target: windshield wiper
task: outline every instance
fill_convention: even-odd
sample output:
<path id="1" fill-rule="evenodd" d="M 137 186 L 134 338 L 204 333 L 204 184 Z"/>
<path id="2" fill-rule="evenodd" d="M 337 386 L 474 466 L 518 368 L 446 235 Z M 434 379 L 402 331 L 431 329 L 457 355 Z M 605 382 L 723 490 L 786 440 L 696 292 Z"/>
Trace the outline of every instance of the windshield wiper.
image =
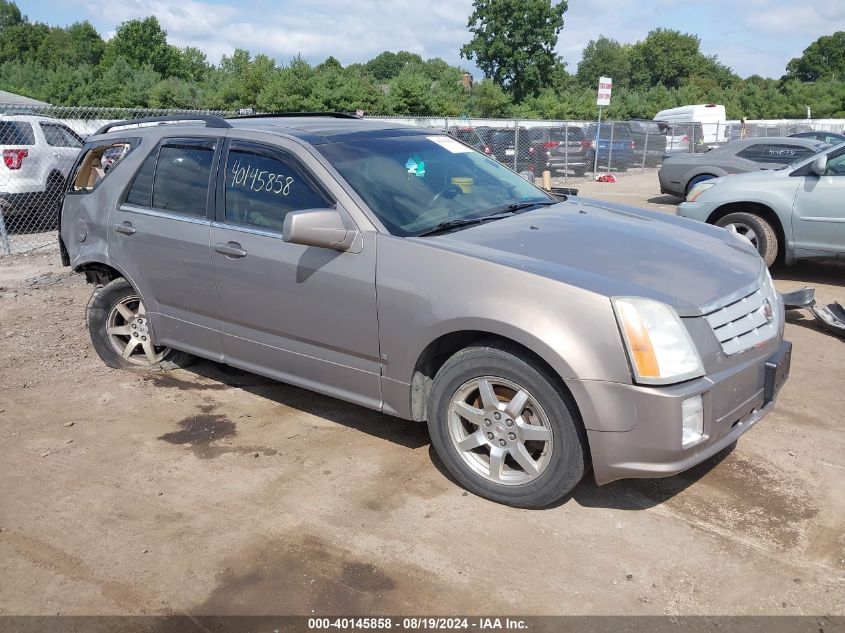
<path id="1" fill-rule="evenodd" d="M 487 216 L 479 216 L 481 217 L 464 218 L 454 219 L 442 222 L 430 229 L 418 234 L 416 237 L 432 235 L 452 229 L 475 224 L 479 224 L 494 218 Z"/>
<path id="2" fill-rule="evenodd" d="M 557 204 L 557 201 L 549 200 L 538 200 L 533 201 L 526 201 L 510 204 L 502 208 L 498 208 L 487 214 L 479 216 L 475 216 L 467 218 L 459 218 L 445 221 L 440 223 L 434 227 L 418 234 L 417 237 L 431 235 L 462 227 L 486 222 L 502 218 L 534 206 L 545 206 Z"/>
<path id="3" fill-rule="evenodd" d="M 504 214 L 511 214 L 536 206 L 550 206 L 558 203 L 560 201 L 554 200 L 536 200 L 532 201 L 524 201 L 510 204 L 502 208 L 497 209 L 487 215 L 483 216 L 487 218 L 497 216 Z"/>

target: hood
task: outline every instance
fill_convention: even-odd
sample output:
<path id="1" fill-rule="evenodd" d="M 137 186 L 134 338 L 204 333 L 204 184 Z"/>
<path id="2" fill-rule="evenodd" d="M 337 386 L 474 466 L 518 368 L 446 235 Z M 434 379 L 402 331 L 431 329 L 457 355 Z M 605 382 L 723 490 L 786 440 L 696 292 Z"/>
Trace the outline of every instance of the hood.
<path id="1" fill-rule="evenodd" d="M 674 307 L 681 316 L 699 316 L 702 307 L 751 286 L 761 277 L 763 262 L 753 247 L 722 229 L 679 217 L 579 197 L 572 200 L 436 237 L 414 238 L 435 246 L 537 274 L 607 296 L 641 296 L 661 301 Z"/>

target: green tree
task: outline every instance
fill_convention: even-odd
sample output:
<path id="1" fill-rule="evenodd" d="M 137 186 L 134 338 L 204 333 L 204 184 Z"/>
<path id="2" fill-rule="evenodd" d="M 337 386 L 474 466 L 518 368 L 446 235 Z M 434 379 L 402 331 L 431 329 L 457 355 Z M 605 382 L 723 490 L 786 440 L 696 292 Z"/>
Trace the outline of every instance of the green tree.
<path id="1" fill-rule="evenodd" d="M 391 112 L 398 114 L 409 114 L 423 116 L 433 113 L 430 100 L 432 80 L 423 72 L 410 68 L 402 71 L 390 85 L 388 100 Z"/>
<path id="2" fill-rule="evenodd" d="M 507 116 L 511 113 L 512 99 L 508 93 L 504 92 L 499 84 L 490 79 L 485 79 L 473 86 L 470 99 L 470 105 L 472 114 L 482 117 L 503 117 Z"/>
<path id="3" fill-rule="evenodd" d="M 107 67 L 114 63 L 116 59 L 122 57 L 132 67 L 136 69 L 148 67 L 163 76 L 170 76 L 178 74 L 180 70 L 180 57 L 178 49 L 168 44 L 166 31 L 162 29 L 156 17 L 152 16 L 142 19 L 135 19 L 124 22 L 119 25 L 113 38 L 108 41 L 102 63 Z"/>
<path id="4" fill-rule="evenodd" d="M 696 76 L 713 79 L 721 85 L 729 84 L 737 79 L 731 70 L 719 62 L 715 56 L 704 56 L 700 50 L 700 40 L 696 35 L 682 33 L 676 30 L 659 28 L 650 32 L 644 40 L 636 43 L 631 47 L 629 55 L 631 71 L 630 84 L 635 87 L 647 89 L 660 83 L 669 88 L 678 88 L 691 77 Z"/>
<path id="5" fill-rule="evenodd" d="M 786 67 L 787 72 L 783 79 L 797 79 L 803 82 L 816 81 L 820 79 L 829 79 L 845 81 L 845 31 L 838 31 L 832 34 L 820 37 L 808 46 L 803 52 L 802 56 L 791 60 Z"/>
<path id="6" fill-rule="evenodd" d="M 631 46 L 619 44 L 616 40 L 601 36 L 596 40 L 589 41 L 583 52 L 581 60 L 578 65 L 576 76 L 580 85 L 593 87 L 597 85 L 599 77 L 606 76 L 613 78 L 615 88 L 628 85 L 630 71 L 629 51 Z"/>
<path id="7" fill-rule="evenodd" d="M 474 60 L 485 76 L 509 91 L 517 103 L 527 96 L 536 95 L 550 83 L 553 70 L 559 60 L 554 51 L 558 37 L 564 23 L 563 16 L 567 8 L 567 0 L 562 0 L 555 5 L 551 0 L 474 0 L 474 8 L 467 25 L 474 37 L 461 48 L 461 56 L 469 60 Z"/>

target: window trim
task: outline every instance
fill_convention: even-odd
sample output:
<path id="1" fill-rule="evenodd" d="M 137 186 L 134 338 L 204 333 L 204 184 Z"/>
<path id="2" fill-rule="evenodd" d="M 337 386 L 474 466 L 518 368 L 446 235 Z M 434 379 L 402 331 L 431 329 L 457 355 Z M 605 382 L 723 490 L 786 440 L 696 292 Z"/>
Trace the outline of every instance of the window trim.
<path id="1" fill-rule="evenodd" d="M 216 195 L 212 195 L 214 183 L 217 176 L 218 167 L 224 141 L 224 137 L 210 136 L 167 136 L 159 139 L 151 151 L 143 157 L 120 197 L 118 207 L 128 212 L 151 211 L 158 217 L 172 217 L 180 219 L 188 218 L 206 222 L 212 221 L 215 215 Z M 159 164 L 160 152 L 162 147 L 171 144 L 194 145 L 201 146 L 212 146 L 214 151 L 210 171 L 204 215 L 197 215 L 173 209 L 164 209 L 153 206 L 153 192 Z M 155 153 L 155 164 L 152 175 L 148 205 L 142 206 L 127 202 L 129 193 L 145 163 Z"/>
<path id="2" fill-rule="evenodd" d="M 305 164 L 291 151 L 280 145 L 250 139 L 226 138 L 224 142 L 217 168 L 215 216 L 211 216 L 215 224 L 247 231 L 255 234 L 279 237 L 283 234 L 281 230 L 268 227 L 264 227 L 228 219 L 226 215 L 226 169 L 228 162 L 230 150 L 239 150 L 256 151 L 263 154 L 268 158 L 286 163 L 296 170 L 300 172 L 311 187 L 328 201 L 326 208 L 338 209 L 338 201 Z"/>

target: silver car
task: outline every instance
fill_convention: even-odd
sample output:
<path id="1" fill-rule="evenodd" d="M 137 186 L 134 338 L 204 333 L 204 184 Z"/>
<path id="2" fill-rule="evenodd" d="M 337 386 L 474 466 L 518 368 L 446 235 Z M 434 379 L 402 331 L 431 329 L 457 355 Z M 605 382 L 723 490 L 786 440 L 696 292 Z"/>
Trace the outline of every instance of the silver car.
<path id="1" fill-rule="evenodd" d="M 845 143 L 775 171 L 755 172 L 728 178 L 721 178 L 699 183 L 690 192 L 686 201 L 679 206 L 679 215 L 728 228 L 733 228 L 752 242 L 768 266 L 772 265 L 780 254 L 788 265 L 800 259 L 845 257 Z"/>
<path id="2" fill-rule="evenodd" d="M 769 169 L 778 169 L 797 160 L 808 157 L 829 146 L 816 140 L 785 137 L 764 137 L 736 140 L 704 153 L 680 154 L 666 157 L 658 173 L 661 192 L 684 199 L 695 185 L 706 180 L 722 176 Z"/>
<path id="3" fill-rule="evenodd" d="M 62 260 L 96 285 L 86 316 L 94 348 L 108 366 L 132 368 L 173 367 L 199 355 L 403 418 L 427 422 L 433 446 L 453 477 L 469 490 L 495 501 L 522 507 L 546 506 L 566 496 L 591 466 L 599 485 L 625 477 L 659 477 L 678 473 L 729 447 L 769 411 L 789 371 L 791 345 L 783 340 L 784 309 L 763 262 L 748 241 L 704 223 L 596 201 L 555 199 L 487 156 L 442 133 L 340 116 L 276 116 L 230 119 L 199 115 L 192 121 L 157 120 L 106 126 L 89 140 L 69 182 L 61 219 Z M 130 147 L 102 178 L 89 172 L 111 148 Z"/>

